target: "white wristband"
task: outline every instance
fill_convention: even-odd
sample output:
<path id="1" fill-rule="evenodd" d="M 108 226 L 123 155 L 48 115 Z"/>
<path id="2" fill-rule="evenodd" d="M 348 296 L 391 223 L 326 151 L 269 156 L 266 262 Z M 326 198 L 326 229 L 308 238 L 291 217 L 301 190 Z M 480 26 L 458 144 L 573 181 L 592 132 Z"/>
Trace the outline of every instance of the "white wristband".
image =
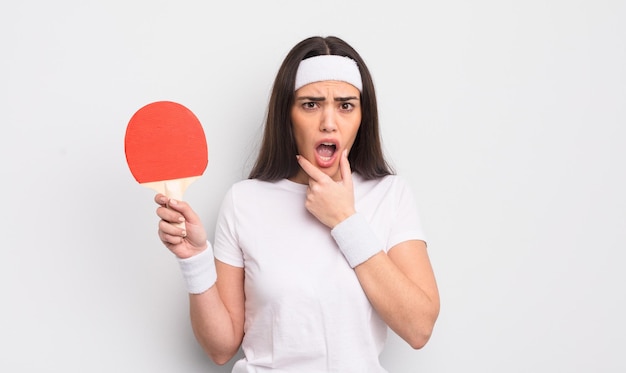
<path id="1" fill-rule="evenodd" d="M 331 230 L 331 234 L 351 267 L 354 268 L 367 260 L 382 250 L 383 246 L 371 228 L 363 215 L 356 213 L 337 225 Z"/>
<path id="2" fill-rule="evenodd" d="M 189 258 L 183 259 L 178 258 L 179 265 L 187 288 L 188 292 L 192 294 L 199 294 L 204 292 L 214 285 L 217 279 L 217 275 L 213 253 L 211 244 L 207 241 L 208 247 L 202 252 Z"/>

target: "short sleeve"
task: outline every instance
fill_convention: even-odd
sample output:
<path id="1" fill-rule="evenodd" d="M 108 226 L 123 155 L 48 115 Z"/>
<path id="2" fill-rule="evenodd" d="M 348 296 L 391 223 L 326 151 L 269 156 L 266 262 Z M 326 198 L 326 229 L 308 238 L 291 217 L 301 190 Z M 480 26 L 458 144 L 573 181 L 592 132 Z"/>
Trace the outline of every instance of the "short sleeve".
<path id="1" fill-rule="evenodd" d="M 233 195 L 233 188 L 230 188 L 226 194 L 222 202 L 218 216 L 215 231 L 214 254 L 215 258 L 227 264 L 237 267 L 244 268 L 243 253 L 238 243 L 239 241 L 237 233 L 237 223 L 235 207 Z"/>
<path id="2" fill-rule="evenodd" d="M 410 240 L 421 240 L 426 242 L 426 238 L 418 211 L 414 195 L 408 183 L 403 179 L 396 176 L 393 195 L 395 200 L 396 210 L 387 245 L 389 249 L 402 242 Z"/>

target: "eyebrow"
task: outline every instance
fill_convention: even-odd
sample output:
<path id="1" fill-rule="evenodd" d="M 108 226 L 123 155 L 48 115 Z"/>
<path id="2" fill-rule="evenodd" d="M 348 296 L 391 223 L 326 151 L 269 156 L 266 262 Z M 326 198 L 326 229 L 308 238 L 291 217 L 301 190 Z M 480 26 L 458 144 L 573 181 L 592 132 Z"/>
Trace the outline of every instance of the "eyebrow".
<path id="1" fill-rule="evenodd" d="M 302 97 L 297 97 L 296 100 L 300 101 L 309 100 L 307 101 L 321 102 L 326 100 L 326 98 L 324 97 L 308 96 L 300 96 Z M 339 102 L 344 102 L 354 100 L 358 100 L 359 98 L 355 96 L 349 96 L 347 97 L 336 97 L 335 96 L 334 101 Z"/>

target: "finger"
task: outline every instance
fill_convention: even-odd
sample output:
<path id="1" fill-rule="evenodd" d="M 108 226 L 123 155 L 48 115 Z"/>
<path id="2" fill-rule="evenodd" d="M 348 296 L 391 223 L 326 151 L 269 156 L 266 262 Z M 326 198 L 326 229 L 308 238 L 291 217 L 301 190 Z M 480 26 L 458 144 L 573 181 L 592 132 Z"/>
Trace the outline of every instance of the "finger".
<path id="1" fill-rule="evenodd" d="M 173 225 L 165 220 L 161 220 L 159 223 L 159 236 L 162 241 L 172 243 L 179 243 L 181 242 L 180 238 L 185 238 L 187 233 L 183 231 L 178 227 Z"/>
<path id="2" fill-rule="evenodd" d="M 343 150 L 342 156 L 340 160 L 340 169 L 342 180 L 344 184 L 351 187 L 352 185 L 352 176 L 351 171 L 350 164 L 348 159 L 347 150 Z"/>
<path id="3" fill-rule="evenodd" d="M 297 158 L 298 162 L 302 168 L 308 175 L 311 178 L 316 181 L 319 181 L 329 176 L 325 174 L 306 159 L 305 157 L 298 155 Z"/>
<path id="4" fill-rule="evenodd" d="M 164 206 L 167 204 L 168 198 L 164 194 L 160 193 L 159 193 L 155 195 L 154 200 L 156 203 L 162 206 Z"/>
<path id="5" fill-rule="evenodd" d="M 199 224 L 200 220 L 198 216 L 188 203 L 174 199 L 168 199 L 168 207 L 173 210 L 181 214 L 185 221 L 191 224 Z"/>
<path id="6" fill-rule="evenodd" d="M 166 207 L 161 206 L 157 208 L 156 213 L 159 218 L 171 224 L 178 225 L 185 222 L 186 220 L 184 216 L 181 213 Z"/>
<path id="7" fill-rule="evenodd" d="M 181 236 L 170 235 L 164 233 L 160 235 L 160 238 L 163 243 L 168 246 L 171 245 L 177 245 L 181 244 L 185 242 L 185 238 Z"/>

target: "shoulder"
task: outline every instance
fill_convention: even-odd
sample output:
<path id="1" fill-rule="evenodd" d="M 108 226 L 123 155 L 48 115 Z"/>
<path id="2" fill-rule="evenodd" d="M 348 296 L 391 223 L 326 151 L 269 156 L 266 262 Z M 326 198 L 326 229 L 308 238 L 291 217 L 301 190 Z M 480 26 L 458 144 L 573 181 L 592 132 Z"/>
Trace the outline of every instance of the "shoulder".
<path id="1" fill-rule="evenodd" d="M 222 206 L 232 206 L 235 200 L 247 199 L 252 195 L 259 190 L 258 180 L 249 179 L 245 179 L 236 182 L 231 185 L 227 190 L 223 198 Z"/>
<path id="2" fill-rule="evenodd" d="M 225 199 L 230 200 L 232 204 L 258 206 L 259 204 L 274 203 L 292 198 L 301 198 L 306 192 L 306 185 L 297 184 L 285 179 L 277 181 L 264 181 L 256 179 L 246 179 L 233 183 L 226 194 Z"/>
<path id="3" fill-rule="evenodd" d="M 234 191 L 238 193 L 242 192 L 258 190 L 259 188 L 263 188 L 263 184 L 266 183 L 256 179 L 246 179 L 235 182 L 230 188 L 231 192 Z"/>
<path id="4" fill-rule="evenodd" d="M 365 193 L 377 190 L 386 193 L 393 191 L 402 191 L 411 188 L 405 178 L 396 174 L 389 175 L 379 178 L 367 180 L 357 173 L 353 174 L 353 182 L 355 189 Z"/>
<path id="5" fill-rule="evenodd" d="M 246 179 L 234 183 L 230 189 L 233 193 L 240 194 L 272 192 L 289 191 L 295 191 L 297 192 L 302 190 L 303 186 L 299 184 L 296 184 L 286 179 L 282 179 L 277 181 L 265 181 L 257 179 Z M 303 189 L 307 189 L 305 185 Z"/>

